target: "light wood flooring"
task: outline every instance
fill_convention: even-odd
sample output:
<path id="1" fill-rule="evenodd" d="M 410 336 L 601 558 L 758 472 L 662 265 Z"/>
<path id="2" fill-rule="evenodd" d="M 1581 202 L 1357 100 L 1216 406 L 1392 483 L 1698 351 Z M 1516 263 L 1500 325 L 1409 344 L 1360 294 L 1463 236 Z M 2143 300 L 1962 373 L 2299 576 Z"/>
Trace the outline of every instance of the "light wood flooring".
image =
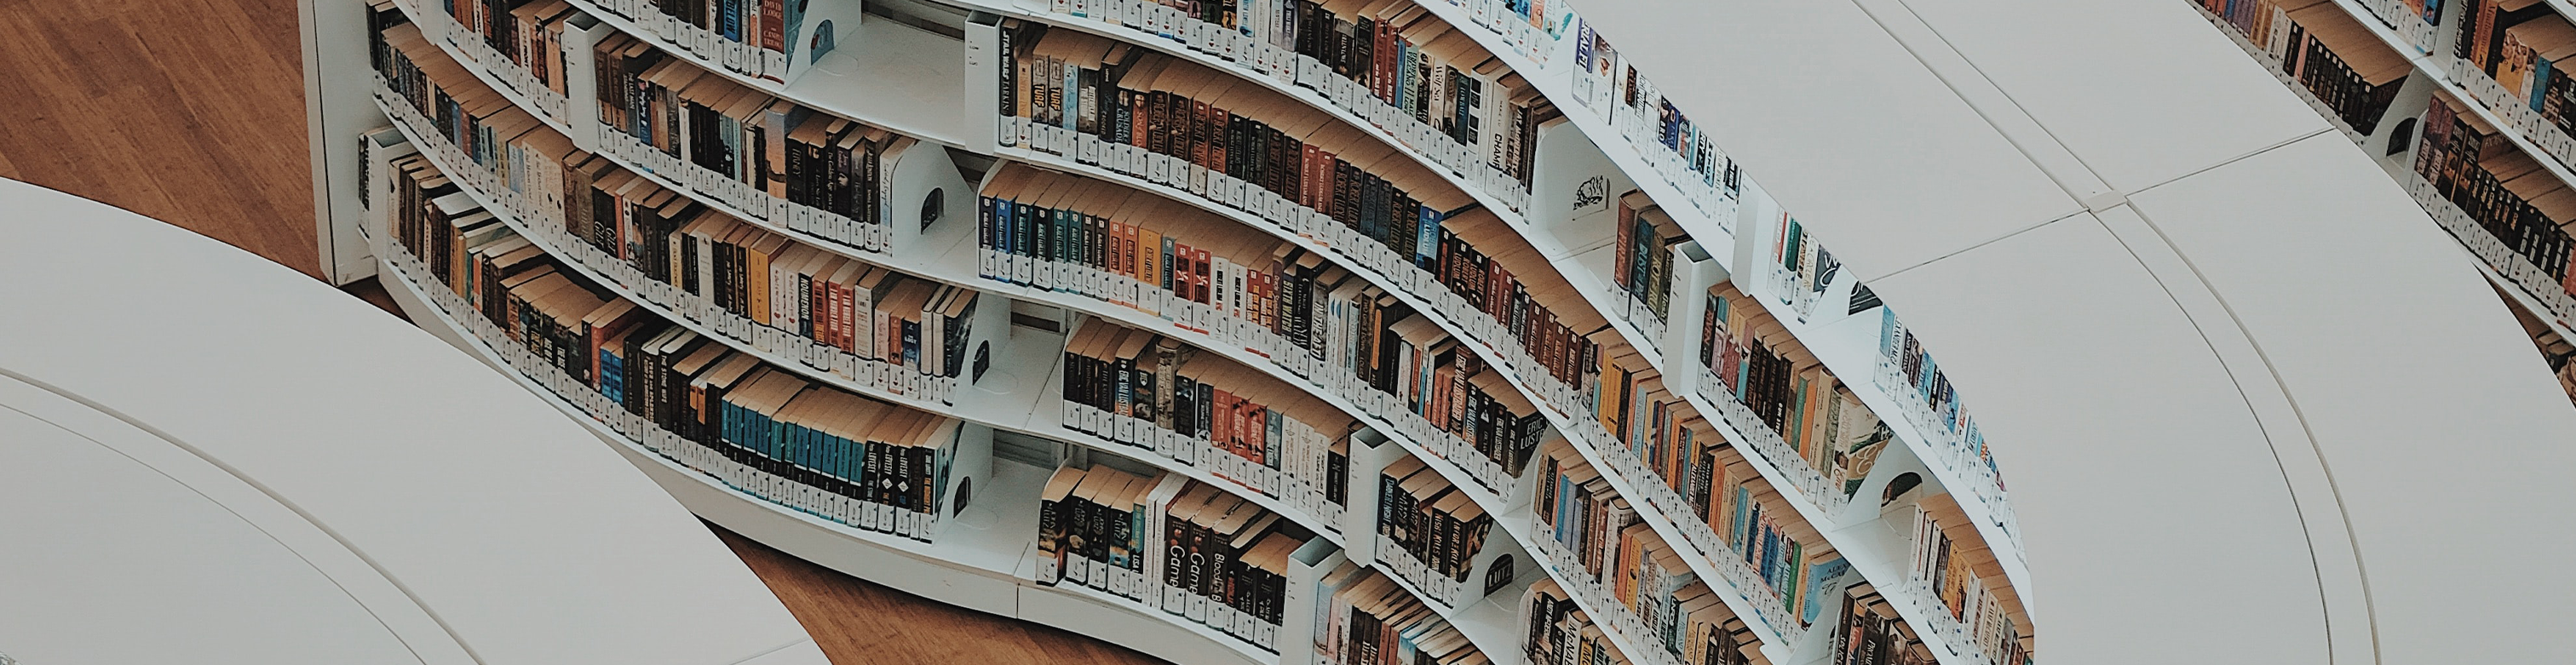
<path id="1" fill-rule="evenodd" d="M 97 0 L 89 2 L 0 1 L 0 74 L 0 175 L 101 201 L 207 235 L 312 275 L 318 275 L 304 117 L 296 3 L 292 0 Z M 811 564 L 710 526 L 770 586 L 836 663 L 1124 664 L 1159 662 L 1129 650 L 1071 633 L 924 600 Z M 369 300 L 390 308 L 379 290 Z"/>

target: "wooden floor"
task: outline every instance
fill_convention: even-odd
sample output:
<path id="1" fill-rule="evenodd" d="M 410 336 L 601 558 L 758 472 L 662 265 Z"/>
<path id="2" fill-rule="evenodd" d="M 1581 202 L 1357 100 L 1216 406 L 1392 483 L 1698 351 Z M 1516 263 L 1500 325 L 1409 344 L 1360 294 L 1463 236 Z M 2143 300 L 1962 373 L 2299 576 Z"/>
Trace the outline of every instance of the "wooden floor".
<path id="1" fill-rule="evenodd" d="M 193 230 L 312 275 L 319 275 L 304 121 L 296 3 L 292 0 L 103 0 L 80 2 L 0 1 L 0 72 L 0 175 L 97 200 Z M 809 564 L 711 526 L 778 595 L 837 664 L 888 663 L 1153 663 L 1149 657 L 1079 635 L 927 601 Z"/>

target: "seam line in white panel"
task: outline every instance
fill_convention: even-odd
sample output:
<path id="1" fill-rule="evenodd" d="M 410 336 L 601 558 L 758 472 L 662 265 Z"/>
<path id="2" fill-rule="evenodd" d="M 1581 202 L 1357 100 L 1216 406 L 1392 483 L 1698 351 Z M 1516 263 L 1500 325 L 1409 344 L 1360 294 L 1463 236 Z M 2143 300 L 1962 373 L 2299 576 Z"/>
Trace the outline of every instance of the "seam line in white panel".
<path id="1" fill-rule="evenodd" d="M 2202 168 L 2181 174 L 2169 179 L 2142 187 L 2128 194 L 2132 196 L 2150 191 L 2160 187 L 2180 181 L 2297 143 L 2301 142 L 2322 134 L 2339 133 L 2336 129 L 2328 127 L 2280 141 L 2232 158 L 2226 159 Z M 2139 211 L 2141 218 L 2145 217 L 2143 211 Z"/>
<path id="2" fill-rule="evenodd" d="M 2079 210 L 2061 217 L 2052 219 L 2007 232 L 1953 251 L 1937 256 L 1891 272 L 1858 280 L 1862 285 L 1872 282 L 1894 277 L 1912 270 L 1978 249 L 2016 236 L 2088 213 L 2088 210 Z"/>
<path id="3" fill-rule="evenodd" d="M 2093 198 L 2093 194 L 2082 191 L 2067 179 L 2075 174 L 2060 173 L 2062 168 L 2050 168 L 2050 160 L 2040 158 L 2015 135 L 2022 133 L 2008 128 L 1948 77 L 1913 44 L 1909 42 L 1860 0 L 1851 0 L 1858 8 L 1921 64 L 1937 80 L 2036 168 L 2045 174 L 2071 198 L 2080 202 Z M 2045 140 L 2083 171 L 2081 175 L 2104 191 L 2112 191 L 2107 181 L 2006 90 L 1918 12 L 1902 0 L 1891 0 L 1892 4 L 1906 13 L 1964 66 L 1969 74 L 1982 82 L 2030 127 L 2037 131 L 2039 139 Z"/>
<path id="4" fill-rule="evenodd" d="M 2289 409 L 2294 423 L 2306 439 L 2332 499 L 2334 516 L 2341 523 L 2358 577 L 2365 622 L 2364 631 L 2371 639 L 2373 663 L 2379 660 L 2376 615 L 2365 561 L 2348 511 L 2342 500 L 2340 488 L 2323 451 L 2317 448 L 2316 435 L 2296 397 L 2290 390 L 2262 344 L 2236 315 L 2233 305 L 2209 281 L 2189 256 L 2181 252 L 2144 211 L 2133 205 L 2128 207 L 2164 247 L 2202 287 L 2227 318 L 2226 325 L 2234 326 Z M 2289 498 L 2302 526 L 2302 540 L 2307 542 L 2311 551 L 2311 566 L 2318 583 L 2320 608 L 2329 640 L 2326 656 L 2331 664 L 2336 653 L 2332 646 L 2334 610 L 2327 594 L 2326 566 L 2318 557 L 2316 539 L 2310 534 L 2308 506 L 2301 501 L 2293 478 L 2278 446 L 2278 439 L 2269 433 L 2269 424 L 2260 416 L 2261 410 L 2247 393 L 2245 378 L 2211 338 L 2202 320 L 2191 315 L 2190 309 L 2164 280 L 2125 238 L 2105 224 L 2101 224 L 2157 281 L 2157 287 L 2165 292 L 2219 360 L 2221 368 L 2238 388 L 2239 398 L 2255 418 L 2257 428 L 2266 430 L 2264 436 L 2286 488 L 2291 489 Z M 2274 146 L 2256 154 L 2280 147 Z"/>
<path id="5" fill-rule="evenodd" d="M 159 438 L 241 481 L 297 515 L 347 550 L 399 591 L 443 630 L 450 639 L 476 663 L 488 662 L 434 609 L 421 600 L 416 593 L 373 558 L 350 542 L 341 534 L 271 488 L 168 432 L 161 430 L 120 411 L 49 383 L 27 376 L 6 368 L 0 368 L 0 377 L 7 377 L 54 394 L 97 411 Z M 352 594 L 349 598 L 357 603 L 399 640 L 403 640 L 403 633 L 395 630 L 362 601 Z M 250 522 L 245 516 L 244 521 L 282 545 L 286 545 L 255 522 Z M 313 562 L 291 547 L 286 548 L 309 566 L 314 566 Z M 210 497 L 205 498 L 238 517 L 243 516 Z M 405 641 L 405 648 L 413 653 L 416 659 L 424 658 L 418 650 Z M 332 584 L 346 594 L 351 592 L 336 579 L 332 579 Z M 171 478 L 194 493 L 205 496 L 195 488 Z M 322 573 L 327 580 L 332 577 L 327 573 Z M 168 476 L 156 467 L 155 472 Z M 323 572 L 316 566 L 316 572 Z"/>
<path id="6" fill-rule="evenodd" d="M 733 661 L 726 665 L 737 665 L 750 662 L 774 653 L 805 643 L 813 641 L 810 636 L 800 638 L 766 649 L 761 650 L 749 656 Z"/>

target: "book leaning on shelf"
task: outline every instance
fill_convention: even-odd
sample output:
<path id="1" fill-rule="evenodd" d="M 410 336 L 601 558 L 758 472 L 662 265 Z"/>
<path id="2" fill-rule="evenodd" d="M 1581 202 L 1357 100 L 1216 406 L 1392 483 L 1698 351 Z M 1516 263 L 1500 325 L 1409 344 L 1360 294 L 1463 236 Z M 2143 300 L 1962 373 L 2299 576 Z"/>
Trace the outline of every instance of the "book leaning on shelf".
<path id="1" fill-rule="evenodd" d="M 709 473 L 715 458 L 756 473 L 722 479 L 746 492 L 826 519 L 927 542 L 936 535 L 963 429 L 960 422 L 811 383 L 658 317 L 556 265 L 545 251 L 477 207 L 423 158 L 416 154 L 393 161 L 393 236 L 405 249 L 451 281 L 446 284 L 533 356 L 692 447 L 687 453 L 662 452 Z"/>
<path id="2" fill-rule="evenodd" d="M 1360 427 L 1355 420 L 1310 395 L 1258 371 L 1147 331 L 1118 327 L 1098 318 L 1084 320 L 1065 345 L 1064 387 L 1065 427 L 1107 440 L 1150 450 L 1163 457 L 1208 469 L 1213 474 L 1267 496 L 1281 497 L 1327 525 L 1338 524 L 1347 480 L 1330 474 L 1347 471 L 1348 436 Z"/>
<path id="3" fill-rule="evenodd" d="M 595 156 L 571 169 L 575 185 L 586 191 L 566 213 L 567 231 L 609 256 L 626 263 L 641 275 L 763 326 L 856 355 L 860 359 L 938 377 L 958 378 L 968 367 L 973 316 L 980 300 L 976 291 L 903 274 L 799 242 L 699 204 Z"/>
<path id="4" fill-rule="evenodd" d="M 813 110 L 731 81 L 626 35 L 611 35 L 596 46 L 598 109 L 605 150 L 656 169 L 657 173 L 766 221 L 863 249 L 883 252 L 890 247 L 891 185 L 885 171 L 918 140 Z"/>
<path id="5" fill-rule="evenodd" d="M 2442 198 L 2452 203 L 2506 248 L 2526 259 L 2567 290 L 2576 291 L 2576 283 L 2570 282 L 2571 247 L 2576 247 L 2564 225 L 2576 219 L 2576 197 L 2567 185 L 2549 174 L 2536 157 L 2520 151 L 2505 137 L 2472 114 L 2461 113 L 2454 101 L 2437 94 L 2425 114 L 2414 169 Z"/>
<path id="6" fill-rule="evenodd" d="M 1291 555 L 1317 538 L 1296 524 L 1222 489 L 1173 474 L 1137 475 L 1099 465 L 1059 467 L 1041 491 L 1037 584 L 1089 586 L 1208 626 L 1247 644 L 1276 653 L 1278 627 L 1292 614 L 1286 600 Z"/>
<path id="7" fill-rule="evenodd" d="M 1493 662 L 1452 625 L 1381 572 L 1345 561 L 1319 579 L 1318 589 L 1324 600 L 1315 611 L 1321 618 L 1315 634 L 1316 662 L 1332 665 L 1486 665 Z"/>
<path id="8" fill-rule="evenodd" d="M 1387 466 L 1379 475 L 1377 530 L 1381 540 L 1379 556 L 1399 575 L 1439 601 L 1457 606 L 1473 600 L 1466 586 L 1494 526 L 1492 517 L 1472 498 L 1418 458 L 1408 455 Z"/>
<path id="9" fill-rule="evenodd" d="M 1005 164 L 985 183 L 979 223 L 986 278 L 1091 297 L 1173 321 L 1179 326 L 1246 349 L 1379 417 L 1414 425 L 1409 431 L 1495 488 L 1509 484 L 1546 428 L 1546 420 L 1493 369 L 1400 300 L 1314 252 L 1161 196 L 1022 165 Z"/>

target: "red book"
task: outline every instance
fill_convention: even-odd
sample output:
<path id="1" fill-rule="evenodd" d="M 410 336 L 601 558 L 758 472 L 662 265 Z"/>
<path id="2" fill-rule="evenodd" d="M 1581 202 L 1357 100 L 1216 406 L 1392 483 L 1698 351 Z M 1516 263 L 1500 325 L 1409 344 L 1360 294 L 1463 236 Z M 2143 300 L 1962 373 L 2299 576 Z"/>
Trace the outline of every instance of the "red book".
<path id="1" fill-rule="evenodd" d="M 783 0 L 761 0 L 759 9 L 761 18 L 760 47 L 772 51 L 785 52 L 783 23 L 785 14 Z"/>

